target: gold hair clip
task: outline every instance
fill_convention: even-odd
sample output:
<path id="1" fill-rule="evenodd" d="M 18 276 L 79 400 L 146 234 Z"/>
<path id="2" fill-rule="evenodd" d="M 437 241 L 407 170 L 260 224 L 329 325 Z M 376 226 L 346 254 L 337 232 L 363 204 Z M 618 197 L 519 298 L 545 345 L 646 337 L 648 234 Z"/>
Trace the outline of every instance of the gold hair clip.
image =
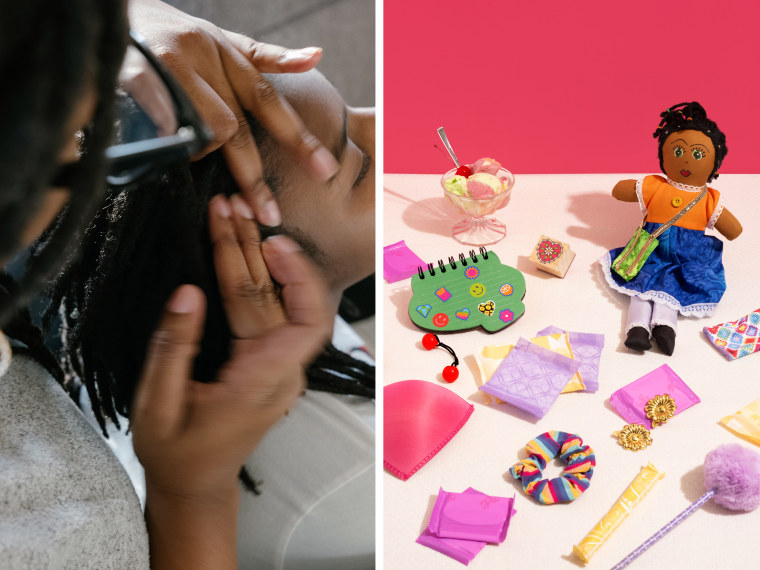
<path id="1" fill-rule="evenodd" d="M 677 408 L 675 401 L 669 394 L 664 394 L 655 396 L 648 401 L 645 408 L 646 416 L 651 422 L 653 428 L 665 423 L 669 419 L 673 417 Z"/>
<path id="2" fill-rule="evenodd" d="M 617 438 L 620 445 L 625 449 L 636 451 L 646 448 L 652 443 L 651 433 L 643 424 L 627 424 L 621 431 L 612 433 Z"/>

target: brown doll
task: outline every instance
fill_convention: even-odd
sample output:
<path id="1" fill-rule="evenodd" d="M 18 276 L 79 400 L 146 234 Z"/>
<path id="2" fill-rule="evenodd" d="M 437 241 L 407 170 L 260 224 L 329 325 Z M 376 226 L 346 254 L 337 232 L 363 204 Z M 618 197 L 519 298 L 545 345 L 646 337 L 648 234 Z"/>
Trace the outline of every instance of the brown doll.
<path id="1" fill-rule="evenodd" d="M 674 349 L 678 314 L 697 317 L 712 316 L 726 288 L 722 258 L 723 242 L 716 237 L 704 234 L 705 229 L 715 229 L 730 241 L 742 233 L 741 223 L 724 207 L 720 192 L 708 187 L 706 194 L 686 213 L 658 237 L 659 244 L 647 259 L 636 276 L 628 282 L 611 269 L 611 264 L 624 248 L 613 249 L 600 259 L 607 282 L 614 289 L 631 297 L 627 320 L 625 346 L 640 352 L 651 348 L 650 334 L 665 354 L 671 355 Z M 653 135 L 659 142 L 660 169 L 667 176 L 651 175 L 639 180 L 623 180 L 617 183 L 612 192 L 614 198 L 628 202 L 638 202 L 646 217 L 644 229 L 651 233 L 671 219 L 681 209 L 699 195 L 709 182 L 718 177 L 718 170 L 727 152 L 725 136 L 697 102 L 678 104 L 661 113 L 662 120 Z"/>

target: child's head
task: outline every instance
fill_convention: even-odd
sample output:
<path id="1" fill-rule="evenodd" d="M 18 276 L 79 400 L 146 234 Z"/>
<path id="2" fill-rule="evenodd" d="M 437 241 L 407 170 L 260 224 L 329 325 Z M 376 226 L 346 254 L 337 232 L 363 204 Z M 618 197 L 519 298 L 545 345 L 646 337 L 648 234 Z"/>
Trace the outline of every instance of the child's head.
<path id="1" fill-rule="evenodd" d="M 658 152 L 661 169 L 672 181 L 694 186 L 701 186 L 717 177 L 719 168 L 727 152 L 726 137 L 714 122 L 707 118 L 704 108 L 697 102 L 678 104 L 661 113 L 662 120 L 653 135 L 659 141 Z"/>
<path id="2" fill-rule="evenodd" d="M 114 409 L 128 414 L 135 383 L 141 371 L 147 344 L 168 296 L 182 283 L 194 283 L 204 290 L 208 302 L 204 335 L 193 378 L 210 381 L 228 356 L 230 333 L 217 284 L 207 226 L 207 206 L 213 195 L 239 193 L 220 150 L 197 162 L 168 170 L 159 178 L 109 196 L 83 238 L 81 259 L 55 288 L 50 312 L 63 314 L 67 354 L 77 354 L 67 368 L 85 381 L 97 412 L 113 418 Z M 273 230 L 291 235 L 317 263 L 337 299 L 344 288 L 374 272 L 374 113 L 347 109 L 339 94 L 319 73 L 313 72 L 273 81 L 311 131 L 339 159 L 340 169 L 334 179 L 323 184 L 310 179 L 284 150 L 257 125 L 251 124 L 263 160 L 264 172 L 281 210 L 283 225 Z M 313 382 L 309 374 L 309 386 L 332 391 L 352 390 L 331 378 Z M 319 370 L 335 370 L 333 362 L 321 362 Z"/>
<path id="3" fill-rule="evenodd" d="M 298 112 L 309 130 L 338 160 L 340 168 L 337 174 L 327 182 L 316 182 L 302 169 L 294 165 L 293 160 L 275 141 L 259 128 L 253 128 L 265 165 L 265 175 L 281 211 L 283 220 L 282 231 L 297 240 L 321 268 L 332 291 L 342 291 L 374 271 L 375 194 L 374 165 L 375 118 L 374 109 L 358 109 L 347 107 L 336 89 L 317 70 L 302 74 L 267 76 L 276 88 Z M 226 188 L 217 187 L 217 191 L 225 192 Z"/>

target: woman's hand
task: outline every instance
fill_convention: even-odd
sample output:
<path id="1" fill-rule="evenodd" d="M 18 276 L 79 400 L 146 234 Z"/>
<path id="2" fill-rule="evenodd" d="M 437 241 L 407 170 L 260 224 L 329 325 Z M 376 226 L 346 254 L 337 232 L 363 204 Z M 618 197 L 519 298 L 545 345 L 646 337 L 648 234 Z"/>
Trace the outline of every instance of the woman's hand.
<path id="1" fill-rule="evenodd" d="M 337 171 L 338 164 L 334 157 L 306 128 L 291 106 L 279 95 L 261 73 L 296 73 L 306 71 L 316 66 L 323 52 L 318 47 L 295 50 L 262 43 L 242 35 L 225 31 L 204 20 L 192 17 L 158 0 L 130 0 L 129 15 L 131 25 L 146 41 L 154 54 L 158 56 L 186 91 L 205 122 L 214 132 L 214 141 L 201 153 L 206 154 L 221 146 L 231 172 L 259 220 L 266 225 L 279 225 L 280 219 L 279 210 L 263 177 L 261 159 L 243 113 L 243 108 L 253 115 L 281 145 L 317 179 L 327 180 Z"/>
<path id="2" fill-rule="evenodd" d="M 205 300 L 200 289 L 187 284 L 178 288 L 167 303 L 166 310 L 151 341 L 142 378 L 138 386 L 132 413 L 132 429 L 135 452 L 145 468 L 147 493 L 146 516 L 150 535 L 152 561 L 173 564 L 191 560 L 200 567 L 216 567 L 235 561 L 235 522 L 237 503 L 237 476 L 246 458 L 268 430 L 288 410 L 305 387 L 304 367 L 327 342 L 329 326 L 325 288 L 314 266 L 288 237 L 277 236 L 262 242 L 250 208 L 240 196 L 216 196 L 209 205 L 209 223 L 220 290 L 233 337 L 230 358 L 220 370 L 215 383 L 204 384 L 191 380 L 192 362 L 198 350 L 205 310 Z M 281 285 L 282 306 L 273 290 L 270 274 Z"/>

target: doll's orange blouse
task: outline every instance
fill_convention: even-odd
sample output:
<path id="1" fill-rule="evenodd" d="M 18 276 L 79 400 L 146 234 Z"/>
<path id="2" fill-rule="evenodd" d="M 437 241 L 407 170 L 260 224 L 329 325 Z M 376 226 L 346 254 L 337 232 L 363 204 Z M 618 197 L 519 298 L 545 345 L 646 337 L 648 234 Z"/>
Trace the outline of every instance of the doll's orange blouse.
<path id="1" fill-rule="evenodd" d="M 667 182 L 664 177 L 657 175 L 646 176 L 637 186 L 637 192 L 642 208 L 646 208 L 647 216 L 646 221 L 661 224 L 667 222 L 692 200 L 698 195 L 701 189 L 694 187 L 675 187 Z M 706 196 L 696 204 L 674 224 L 687 229 L 702 230 L 713 227 L 722 209 L 720 194 L 717 190 L 708 187 Z"/>

